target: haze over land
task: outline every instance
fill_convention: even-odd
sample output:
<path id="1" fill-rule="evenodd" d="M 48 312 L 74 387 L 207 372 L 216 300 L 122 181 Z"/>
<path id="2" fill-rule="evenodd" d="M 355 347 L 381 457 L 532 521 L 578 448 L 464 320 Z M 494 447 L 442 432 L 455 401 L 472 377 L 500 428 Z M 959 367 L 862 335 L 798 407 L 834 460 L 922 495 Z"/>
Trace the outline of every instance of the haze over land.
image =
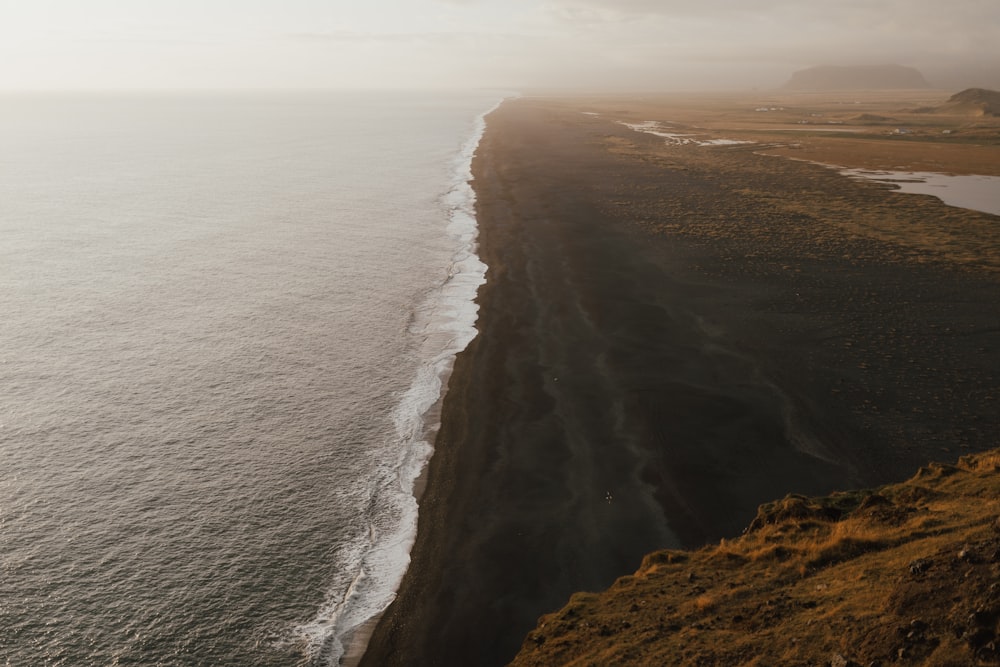
<path id="1" fill-rule="evenodd" d="M 920 89 L 929 87 L 927 82 L 917 69 L 896 65 L 884 66 L 822 66 L 796 71 L 784 88 L 788 90 L 840 90 L 863 89 L 877 90 L 898 89 Z"/>
<path id="2" fill-rule="evenodd" d="M 794 71 L 814 65 L 899 64 L 918 68 L 934 88 L 1000 87 L 1000 5 L 992 0 L 955 0 L 945 5 L 927 0 L 881 0 L 826 3 L 750 0 L 738 4 L 722 0 L 376 0 L 366 3 L 312 0 L 181 0 L 171 3 L 136 3 L 125 0 L 39 0 L 29 3 L 1 0 L 0 5 L 0 90 L 106 89 L 435 88 L 479 86 L 486 87 L 634 90 L 752 88 L 776 88 Z"/>

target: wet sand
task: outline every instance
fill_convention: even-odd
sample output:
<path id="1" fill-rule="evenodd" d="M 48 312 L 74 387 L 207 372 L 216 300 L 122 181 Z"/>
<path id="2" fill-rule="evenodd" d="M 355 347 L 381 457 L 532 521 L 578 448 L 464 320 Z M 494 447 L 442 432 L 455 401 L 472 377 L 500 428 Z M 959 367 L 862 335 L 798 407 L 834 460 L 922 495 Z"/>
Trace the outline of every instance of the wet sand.
<path id="1" fill-rule="evenodd" d="M 695 546 L 740 532 L 763 502 L 794 492 L 810 495 L 901 479 L 926 460 L 995 446 L 1000 426 L 994 395 L 1000 363 L 1000 287 L 986 240 L 940 251 L 871 222 L 840 220 L 852 206 L 876 206 L 884 190 L 805 163 L 757 155 L 748 148 L 662 147 L 662 141 L 560 103 L 527 98 L 506 103 L 491 115 L 474 166 L 482 257 L 490 269 L 480 295 L 479 335 L 455 363 L 421 506 L 417 542 L 399 596 L 376 627 L 362 665 L 505 665 L 540 615 L 562 606 L 574 591 L 601 589 L 636 569 L 644 553 L 664 547 Z M 957 215 L 939 203 L 921 200 L 910 210 L 894 204 L 891 224 L 930 214 Z M 988 237 L 990 218 L 977 213 L 970 224 Z M 777 205 L 775 200 L 813 202 L 802 209 Z M 816 213 L 825 196 L 838 205 Z"/>

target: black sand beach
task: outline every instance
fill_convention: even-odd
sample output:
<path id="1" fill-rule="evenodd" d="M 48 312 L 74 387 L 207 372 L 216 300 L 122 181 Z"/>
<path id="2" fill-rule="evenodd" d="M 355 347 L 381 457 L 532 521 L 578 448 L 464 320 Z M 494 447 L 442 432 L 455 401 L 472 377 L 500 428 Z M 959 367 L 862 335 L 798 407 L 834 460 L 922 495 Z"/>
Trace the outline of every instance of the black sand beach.
<path id="1" fill-rule="evenodd" d="M 871 183 L 856 183 L 818 166 L 757 155 L 748 148 L 661 147 L 662 141 L 564 104 L 528 99 L 507 102 L 491 116 L 474 165 L 482 257 L 490 269 L 480 295 L 479 335 L 455 363 L 421 506 L 417 542 L 399 596 L 374 631 L 363 665 L 505 665 L 540 615 L 563 605 L 574 591 L 602 589 L 636 568 L 645 553 L 662 547 L 694 546 L 741 532 L 760 504 L 791 492 L 813 495 L 902 479 L 927 460 L 995 446 L 1000 424 L 995 398 L 1000 357 L 1000 280 L 985 256 L 961 262 L 900 235 L 841 219 L 851 207 L 883 207 L 887 193 Z M 954 217 L 954 210 L 916 197 L 914 202 L 892 203 L 892 224 L 907 225 L 935 212 Z M 815 213 L 824 196 L 841 203 L 826 214 Z M 812 203 L 797 210 L 779 203 L 798 199 Z"/>

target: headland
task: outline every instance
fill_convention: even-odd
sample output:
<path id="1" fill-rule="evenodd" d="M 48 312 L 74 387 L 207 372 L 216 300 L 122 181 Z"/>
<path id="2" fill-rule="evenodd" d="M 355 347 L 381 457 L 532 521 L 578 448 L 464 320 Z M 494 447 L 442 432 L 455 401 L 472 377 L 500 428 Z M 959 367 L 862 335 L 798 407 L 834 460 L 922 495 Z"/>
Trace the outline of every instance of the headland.
<path id="1" fill-rule="evenodd" d="M 482 260 L 490 267 L 480 297 L 479 335 L 456 360 L 428 473 L 411 564 L 397 597 L 374 632 L 362 665 L 501 665 L 511 661 L 540 615 L 561 608 L 575 591 L 602 591 L 655 550 L 693 548 L 741 533 L 763 503 L 794 493 L 812 496 L 903 480 L 925 462 L 993 448 L 1000 424 L 996 390 L 1000 368 L 1000 217 L 947 206 L 933 197 L 896 194 L 883 184 L 854 180 L 815 162 L 851 167 L 923 169 L 956 173 L 996 173 L 1000 149 L 983 127 L 898 135 L 871 119 L 839 137 L 777 115 L 827 113 L 837 102 L 804 96 L 797 101 L 724 99 L 521 99 L 508 101 L 490 116 L 473 167 Z M 651 122 L 694 140 L 676 142 L 629 127 Z M 889 117 L 881 100 L 852 107 L 852 115 Z M 924 91 L 905 108 L 928 107 L 934 94 Z"/>

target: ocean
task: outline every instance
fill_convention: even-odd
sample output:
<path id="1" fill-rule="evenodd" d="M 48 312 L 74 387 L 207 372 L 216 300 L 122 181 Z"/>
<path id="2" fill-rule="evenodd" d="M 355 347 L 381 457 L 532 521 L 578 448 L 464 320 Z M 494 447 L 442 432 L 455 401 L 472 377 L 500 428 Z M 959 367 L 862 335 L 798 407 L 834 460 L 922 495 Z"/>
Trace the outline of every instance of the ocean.
<path id="1" fill-rule="evenodd" d="M 40 94 L 0 96 L 0 643 L 4 665 L 337 665 L 352 631 L 389 604 L 407 563 L 416 528 L 415 481 L 431 453 L 442 386 L 454 356 L 475 336 L 475 294 L 487 268 L 475 257 L 475 221 L 469 167 L 487 113 L 501 98 L 500 93 L 469 94 L 310 93 L 282 94 Z"/>

